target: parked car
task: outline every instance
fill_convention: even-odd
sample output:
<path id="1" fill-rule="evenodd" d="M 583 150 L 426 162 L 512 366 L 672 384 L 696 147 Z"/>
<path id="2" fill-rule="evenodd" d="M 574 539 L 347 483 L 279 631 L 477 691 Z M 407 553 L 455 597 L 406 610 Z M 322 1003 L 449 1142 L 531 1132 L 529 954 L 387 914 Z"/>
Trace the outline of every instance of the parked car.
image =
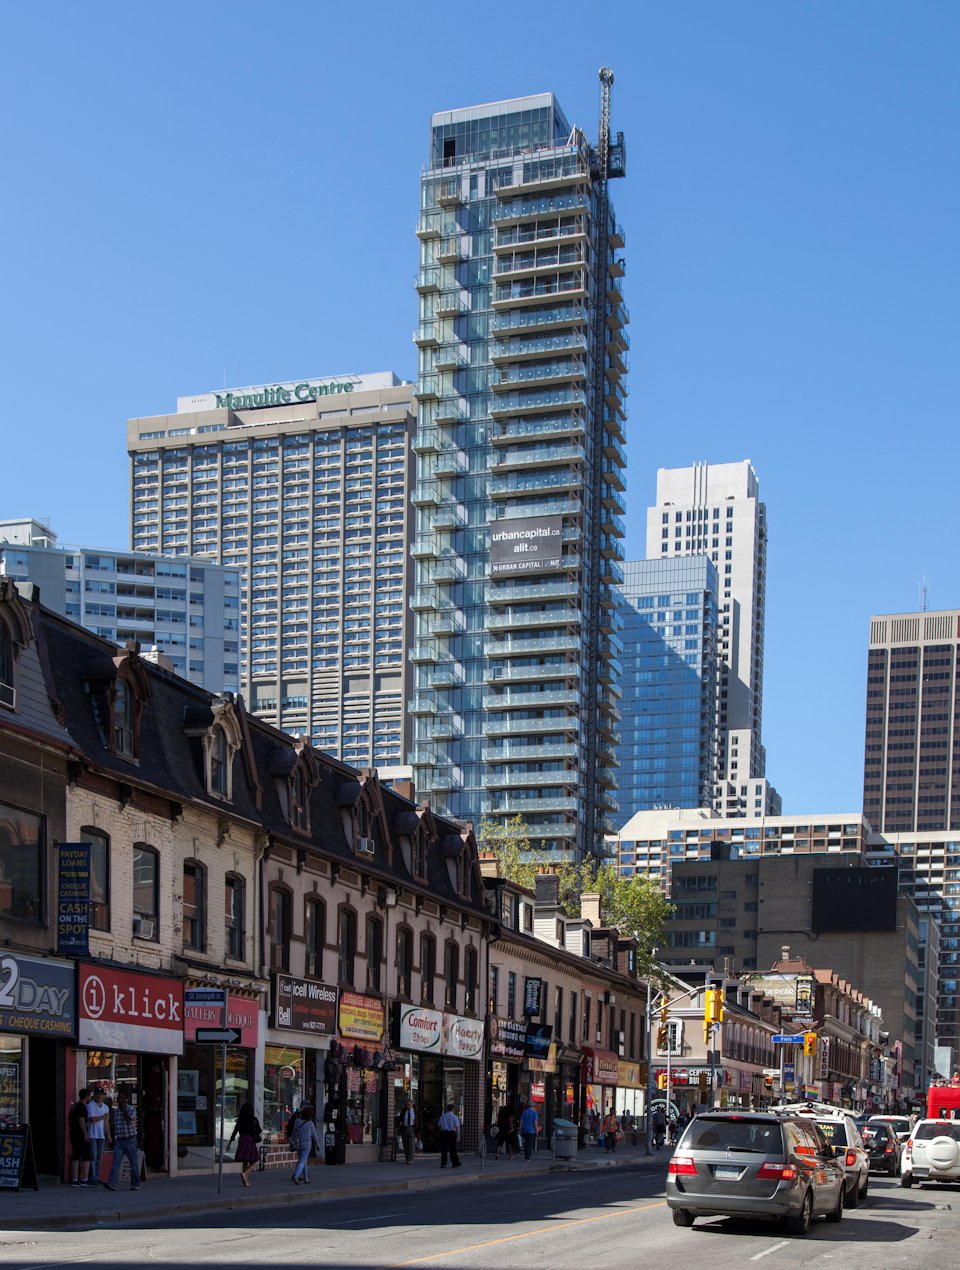
<path id="1" fill-rule="evenodd" d="M 901 1149 L 899 1140 L 893 1124 L 882 1121 L 875 1121 L 867 1124 L 862 1130 L 862 1139 L 868 1155 L 868 1163 L 871 1170 L 885 1172 L 891 1176 L 895 1176 L 899 1170 Z"/>
<path id="2" fill-rule="evenodd" d="M 923 1119 L 917 1123 L 904 1147 L 901 1168 L 901 1186 L 908 1188 L 914 1185 L 932 1181 L 943 1182 L 960 1182 L 960 1121 Z"/>
<path id="3" fill-rule="evenodd" d="M 912 1126 L 909 1116 L 889 1115 L 873 1115 L 867 1120 L 867 1125 L 872 1125 L 878 1123 L 886 1123 L 891 1125 L 894 1129 L 899 1141 L 903 1144 L 910 1137 Z"/>
<path id="4" fill-rule="evenodd" d="M 838 1162 L 842 1163 L 845 1173 L 845 1206 L 852 1208 L 864 1202 L 867 1196 L 869 1179 L 869 1160 L 854 1114 L 848 1109 L 819 1102 L 807 1102 L 780 1106 L 773 1109 L 781 1113 L 799 1115 L 813 1120 L 820 1129 L 829 1144 L 836 1149 Z"/>
<path id="5" fill-rule="evenodd" d="M 734 1216 L 754 1219 L 785 1220 L 791 1234 L 805 1235 L 813 1218 L 821 1214 L 834 1223 L 842 1218 L 844 1202 L 844 1169 L 815 1124 L 806 1117 L 765 1113 L 708 1112 L 694 1118 L 684 1132 L 667 1167 L 666 1198 L 676 1226 L 689 1227 L 700 1216 Z"/>

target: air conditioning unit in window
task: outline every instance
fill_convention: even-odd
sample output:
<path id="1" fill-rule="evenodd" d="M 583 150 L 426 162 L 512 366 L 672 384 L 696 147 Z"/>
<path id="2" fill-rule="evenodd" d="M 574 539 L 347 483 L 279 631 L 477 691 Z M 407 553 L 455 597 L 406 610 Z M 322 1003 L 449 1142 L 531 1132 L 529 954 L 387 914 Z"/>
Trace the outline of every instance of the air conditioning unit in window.
<path id="1" fill-rule="evenodd" d="M 356 853 L 362 855 L 373 856 L 375 851 L 375 844 L 373 839 L 368 837 L 358 837 L 355 842 Z"/>
<path id="2" fill-rule="evenodd" d="M 155 936 L 155 919 L 148 917 L 143 917 L 138 915 L 133 917 L 132 931 L 133 937 L 148 940 L 153 940 Z"/>

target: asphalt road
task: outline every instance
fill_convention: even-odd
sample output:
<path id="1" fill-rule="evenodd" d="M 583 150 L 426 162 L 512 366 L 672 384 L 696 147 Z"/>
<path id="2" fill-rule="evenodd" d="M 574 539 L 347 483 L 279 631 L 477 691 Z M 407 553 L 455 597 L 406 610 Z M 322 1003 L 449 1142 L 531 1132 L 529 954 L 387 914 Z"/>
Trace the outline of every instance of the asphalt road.
<path id="1" fill-rule="evenodd" d="M 711 1270 L 745 1270 L 756 1261 L 766 1270 L 787 1267 L 888 1270 L 901 1265 L 955 1266 L 960 1226 L 960 1186 L 903 1190 L 895 1180 L 872 1178 L 869 1204 L 846 1214 L 838 1226 L 818 1221 L 805 1238 L 789 1238 L 779 1226 L 702 1219 L 690 1230 L 675 1228 L 664 1202 L 661 1175 L 627 1168 L 614 1171 L 536 1177 L 427 1192 L 384 1195 L 291 1208 L 210 1214 L 179 1222 L 71 1232 L 5 1232 L 0 1243 L 0 1270 L 78 1265 L 164 1268 L 314 1266 L 335 1270 L 358 1267 L 436 1267 L 440 1270 L 556 1268 L 709 1266 Z"/>

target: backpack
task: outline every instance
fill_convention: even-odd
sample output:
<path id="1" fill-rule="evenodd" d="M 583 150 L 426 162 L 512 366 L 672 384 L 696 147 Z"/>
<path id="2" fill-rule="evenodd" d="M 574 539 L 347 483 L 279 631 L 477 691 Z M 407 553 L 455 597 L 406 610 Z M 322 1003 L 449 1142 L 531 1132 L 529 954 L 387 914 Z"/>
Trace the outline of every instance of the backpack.
<path id="1" fill-rule="evenodd" d="M 295 1113 L 288 1121 L 286 1127 L 286 1134 L 289 1147 L 294 1151 L 299 1151 L 300 1132 L 302 1123 L 298 1113 Z"/>

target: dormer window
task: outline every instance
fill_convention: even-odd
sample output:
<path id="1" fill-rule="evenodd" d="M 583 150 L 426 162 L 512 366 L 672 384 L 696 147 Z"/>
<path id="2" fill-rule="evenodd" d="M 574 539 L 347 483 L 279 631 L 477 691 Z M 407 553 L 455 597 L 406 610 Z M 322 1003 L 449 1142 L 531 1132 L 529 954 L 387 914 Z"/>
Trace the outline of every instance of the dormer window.
<path id="1" fill-rule="evenodd" d="M 302 830 L 308 830 L 308 794 L 306 777 L 303 768 L 298 764 L 290 777 L 290 823 L 292 827 Z"/>
<path id="2" fill-rule="evenodd" d="M 412 866 L 413 872 L 416 877 L 422 878 L 426 876 L 426 843 L 425 838 L 422 832 L 417 832 L 412 839 Z"/>
<path id="3" fill-rule="evenodd" d="M 135 757 L 134 742 L 134 704 L 130 689 L 124 679 L 118 677 L 115 686 L 113 709 L 113 732 L 115 753 L 131 758 Z"/>
<path id="4" fill-rule="evenodd" d="M 14 676 L 13 672 L 14 662 L 13 642 L 9 631 L 4 623 L 0 620 L 0 706 L 13 708 L 15 704 Z"/>
<path id="5" fill-rule="evenodd" d="M 211 793 L 224 798 L 228 797 L 229 789 L 228 771 L 229 755 L 229 750 L 225 733 L 222 727 L 215 726 L 212 730 L 209 746 L 209 789 Z"/>

